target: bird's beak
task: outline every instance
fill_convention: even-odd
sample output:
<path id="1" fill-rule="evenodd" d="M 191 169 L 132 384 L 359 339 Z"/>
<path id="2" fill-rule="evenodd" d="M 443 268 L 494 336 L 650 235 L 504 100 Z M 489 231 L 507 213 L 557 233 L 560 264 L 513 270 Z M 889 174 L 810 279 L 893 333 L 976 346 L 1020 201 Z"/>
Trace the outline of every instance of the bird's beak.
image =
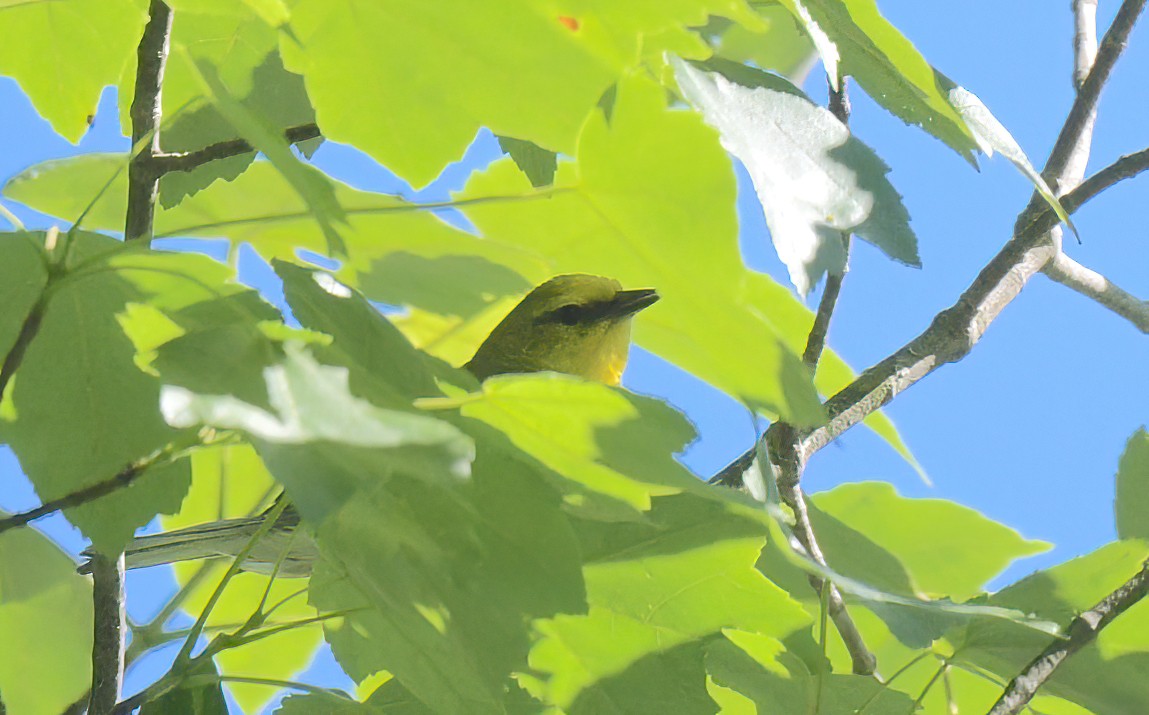
<path id="1" fill-rule="evenodd" d="M 610 302 L 605 316 L 616 319 L 630 316 L 650 306 L 659 300 L 659 296 L 655 290 L 651 289 L 618 291 Z"/>

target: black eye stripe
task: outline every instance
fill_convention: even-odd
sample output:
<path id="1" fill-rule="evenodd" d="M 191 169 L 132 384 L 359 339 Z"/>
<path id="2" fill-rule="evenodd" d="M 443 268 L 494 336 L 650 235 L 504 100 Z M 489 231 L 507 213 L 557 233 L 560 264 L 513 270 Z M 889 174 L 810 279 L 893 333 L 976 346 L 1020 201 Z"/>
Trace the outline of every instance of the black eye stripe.
<path id="1" fill-rule="evenodd" d="M 583 304 L 567 304 L 545 313 L 537 318 L 536 323 L 559 323 L 564 325 L 571 326 L 582 323 L 589 323 L 600 319 L 605 316 L 609 307 L 609 302 L 594 302 Z"/>

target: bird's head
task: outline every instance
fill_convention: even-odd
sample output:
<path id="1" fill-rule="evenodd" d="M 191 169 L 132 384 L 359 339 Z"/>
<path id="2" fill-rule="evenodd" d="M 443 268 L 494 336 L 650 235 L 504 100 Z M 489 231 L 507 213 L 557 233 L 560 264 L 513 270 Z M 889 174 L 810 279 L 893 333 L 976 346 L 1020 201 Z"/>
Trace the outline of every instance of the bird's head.
<path id="1" fill-rule="evenodd" d="M 653 304 L 659 297 L 653 289 L 623 290 L 619 281 L 594 275 L 570 274 L 555 277 L 535 288 L 513 309 L 491 333 L 465 367 L 480 379 L 501 373 L 551 371 L 570 374 L 610 384 L 617 384 L 625 367 L 629 348 L 631 318 L 639 311 Z"/>

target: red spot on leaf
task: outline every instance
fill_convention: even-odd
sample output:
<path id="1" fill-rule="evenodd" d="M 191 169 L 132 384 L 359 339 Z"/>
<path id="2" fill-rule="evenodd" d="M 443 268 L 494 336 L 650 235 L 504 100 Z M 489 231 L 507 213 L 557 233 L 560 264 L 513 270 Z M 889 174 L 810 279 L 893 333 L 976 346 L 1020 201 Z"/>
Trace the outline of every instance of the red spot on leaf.
<path id="1" fill-rule="evenodd" d="M 577 31 L 580 25 L 577 19 L 567 16 L 559 16 L 559 22 L 571 31 Z"/>

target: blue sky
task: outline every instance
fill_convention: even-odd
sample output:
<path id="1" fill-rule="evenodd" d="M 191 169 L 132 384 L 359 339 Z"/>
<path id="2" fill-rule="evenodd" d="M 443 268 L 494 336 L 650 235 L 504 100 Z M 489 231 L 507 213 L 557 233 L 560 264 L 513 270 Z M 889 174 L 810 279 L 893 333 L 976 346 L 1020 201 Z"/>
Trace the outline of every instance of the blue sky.
<path id="1" fill-rule="evenodd" d="M 1147 420 L 1149 344 L 1131 324 L 1039 275 L 991 327 L 980 345 L 962 362 L 945 367 L 897 398 L 887 411 L 935 484 L 931 489 L 883 442 L 863 429 L 855 429 L 813 458 L 805 478 L 807 490 L 818 491 L 845 482 L 882 478 L 906 495 L 953 499 L 1019 530 L 1025 536 L 1053 543 L 1051 552 L 1017 563 L 993 583 L 1000 587 L 1032 571 L 1089 551 L 1113 538 L 1113 476 L 1125 439 Z M 1029 198 L 1030 186 L 1003 158 L 983 160 L 980 174 L 936 140 L 884 112 L 855 87 L 852 129 L 893 168 L 889 178 L 904 196 L 918 237 L 923 266 L 919 271 L 889 261 L 869 245 L 856 242 L 849 273 L 830 334 L 830 345 L 858 369 L 879 361 L 922 331 L 938 311 L 950 305 L 1006 240 L 1015 215 Z M 1040 166 L 1072 101 L 1069 3 L 929 3 L 893 0 L 881 3 L 884 14 L 912 40 L 931 63 L 983 100 Z M 753 442 L 754 428 L 743 407 L 647 353 L 635 351 L 625 381 L 631 389 L 665 398 L 688 414 L 701 434 L 682 459 L 702 476 L 712 474 Z M 1067 245 L 1072 256 L 1138 296 L 1149 297 L 1149 235 L 1141 218 L 1149 193 L 1149 178 L 1143 177 L 1104 194 L 1074 216 L 1083 243 Z M 0 180 L 34 163 L 79 152 L 125 150 L 112 94 L 106 91 L 94 127 L 77 148 L 54 134 L 10 80 L 0 80 L 0 133 L 9 138 L 0 154 Z M 1149 29 L 1138 27 L 1103 97 L 1089 173 L 1146 145 L 1144 77 L 1149 76 Z M 318 166 L 360 188 L 410 194 L 406 187 L 373 161 L 347 148 L 327 144 L 315 155 Z M 787 276 L 769 244 L 762 215 L 744 174 L 741 181 L 742 246 L 747 263 L 785 282 Z M 418 197 L 445 198 L 471 171 L 499 154 L 493 138 L 483 133 L 465 157 Z M 0 509 L 19 510 L 38 504 L 9 450 L 0 446 Z M 154 568 L 129 580 L 130 601 L 142 617 L 175 586 L 169 572 Z M 74 554 L 83 539 L 58 516 L 37 524 Z M 241 279 L 266 290 L 271 272 L 247 252 L 241 263 Z M 347 685 L 326 653 L 305 679 Z M 159 674 L 159 660 L 131 674 L 127 690 L 137 690 Z M 817 69 L 805 87 L 818 100 L 826 93 Z M 1115 8 L 1103 2 L 1100 23 L 1105 28 Z M 25 212 L 29 225 L 44 225 Z"/>

